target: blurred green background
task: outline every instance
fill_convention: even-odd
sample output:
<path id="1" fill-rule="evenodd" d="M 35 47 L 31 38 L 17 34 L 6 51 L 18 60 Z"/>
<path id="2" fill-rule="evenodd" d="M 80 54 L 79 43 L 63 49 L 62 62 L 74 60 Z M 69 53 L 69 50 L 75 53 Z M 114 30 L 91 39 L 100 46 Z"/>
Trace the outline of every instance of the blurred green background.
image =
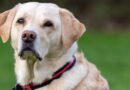
<path id="1" fill-rule="evenodd" d="M 87 30 L 86 32 L 79 41 L 79 50 L 84 52 L 85 56 L 89 59 L 88 60 L 95 64 L 99 69 L 104 77 L 108 80 L 110 86 L 110 90 L 129 90 L 130 84 L 130 54 L 130 0 L 0 0 L 0 12 L 2 12 L 6 10 L 11 8 L 18 3 L 21 3 L 31 1 L 49 2 L 53 2 L 59 5 L 60 6 L 68 9 L 74 13 L 76 17 L 86 25 Z M 10 41 L 7 42 L 9 43 L 3 44 L 1 40 L 0 41 L 0 90 L 9 90 L 14 86 L 15 82 L 14 66 L 14 62 L 13 49 L 11 48 Z"/>

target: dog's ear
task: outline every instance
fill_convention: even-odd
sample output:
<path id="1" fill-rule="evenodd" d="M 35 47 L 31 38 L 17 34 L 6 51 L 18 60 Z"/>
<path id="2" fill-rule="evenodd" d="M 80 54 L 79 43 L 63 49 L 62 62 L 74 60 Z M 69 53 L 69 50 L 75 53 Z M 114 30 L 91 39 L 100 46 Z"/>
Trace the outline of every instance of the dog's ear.
<path id="1" fill-rule="evenodd" d="M 4 43 L 8 41 L 10 34 L 10 32 L 13 20 L 15 16 L 16 11 L 18 7 L 18 5 L 13 8 L 2 13 L 0 13 L 0 36 L 2 39 L 2 40 Z"/>
<path id="2" fill-rule="evenodd" d="M 69 48 L 70 48 L 75 41 L 80 38 L 85 31 L 86 29 L 84 25 L 85 24 L 83 24 L 75 18 L 73 14 L 69 11 L 65 9 L 60 9 L 61 24 L 62 26 L 62 40 L 64 47 L 68 49 Z"/>

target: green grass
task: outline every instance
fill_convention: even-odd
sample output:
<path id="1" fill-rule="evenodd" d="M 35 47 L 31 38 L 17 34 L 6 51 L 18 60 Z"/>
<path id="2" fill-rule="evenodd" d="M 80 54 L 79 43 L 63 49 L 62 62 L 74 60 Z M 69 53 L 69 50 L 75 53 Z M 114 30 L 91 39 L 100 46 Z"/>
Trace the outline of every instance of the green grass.
<path id="1" fill-rule="evenodd" d="M 80 50 L 84 52 L 89 61 L 93 62 L 100 70 L 103 76 L 109 81 L 110 89 L 111 90 L 129 90 L 130 80 L 130 32 L 122 33 L 123 32 L 111 33 L 112 34 L 104 33 L 88 32 L 79 40 L 78 44 L 79 43 Z M 13 51 L 9 43 L 3 44 L 0 40 L 0 90 L 10 90 L 15 83 L 15 77 L 13 67 L 14 69 L 14 64 Z"/>

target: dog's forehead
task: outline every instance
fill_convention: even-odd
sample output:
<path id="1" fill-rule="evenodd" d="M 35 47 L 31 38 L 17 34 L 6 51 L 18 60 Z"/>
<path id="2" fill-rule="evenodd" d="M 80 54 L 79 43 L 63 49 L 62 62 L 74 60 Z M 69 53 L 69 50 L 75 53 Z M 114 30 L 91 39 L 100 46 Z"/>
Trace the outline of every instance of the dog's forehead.
<path id="1" fill-rule="evenodd" d="M 38 14 L 43 14 L 47 16 L 51 16 L 55 15 L 59 13 L 59 8 L 56 4 L 50 3 L 44 3 L 30 2 L 32 3 L 28 3 L 22 4 L 20 5 L 19 8 L 18 12 L 21 13 L 28 13 L 33 14 L 31 13 L 35 14 L 33 13 Z"/>

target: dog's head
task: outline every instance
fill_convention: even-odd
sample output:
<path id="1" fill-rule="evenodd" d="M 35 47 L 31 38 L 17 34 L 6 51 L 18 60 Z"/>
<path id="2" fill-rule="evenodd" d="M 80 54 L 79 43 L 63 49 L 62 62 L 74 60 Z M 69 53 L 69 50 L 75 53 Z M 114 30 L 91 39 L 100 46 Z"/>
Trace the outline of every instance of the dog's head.
<path id="1" fill-rule="evenodd" d="M 40 3 L 32 2 L 30 3 L 20 4 L 11 9 L 0 14 L 0 35 L 2 39 L 3 42 L 7 42 L 9 38 L 10 34 L 11 35 L 12 45 L 15 51 L 19 56 L 20 57 L 24 59 L 28 59 L 30 58 L 42 60 L 45 56 L 54 55 L 52 54 L 57 54 L 57 51 L 67 50 L 73 45 L 76 40 L 80 38 L 80 37 L 85 31 L 85 26 L 76 19 L 71 12 L 65 9 L 61 8 L 54 4 L 46 3 Z"/>

